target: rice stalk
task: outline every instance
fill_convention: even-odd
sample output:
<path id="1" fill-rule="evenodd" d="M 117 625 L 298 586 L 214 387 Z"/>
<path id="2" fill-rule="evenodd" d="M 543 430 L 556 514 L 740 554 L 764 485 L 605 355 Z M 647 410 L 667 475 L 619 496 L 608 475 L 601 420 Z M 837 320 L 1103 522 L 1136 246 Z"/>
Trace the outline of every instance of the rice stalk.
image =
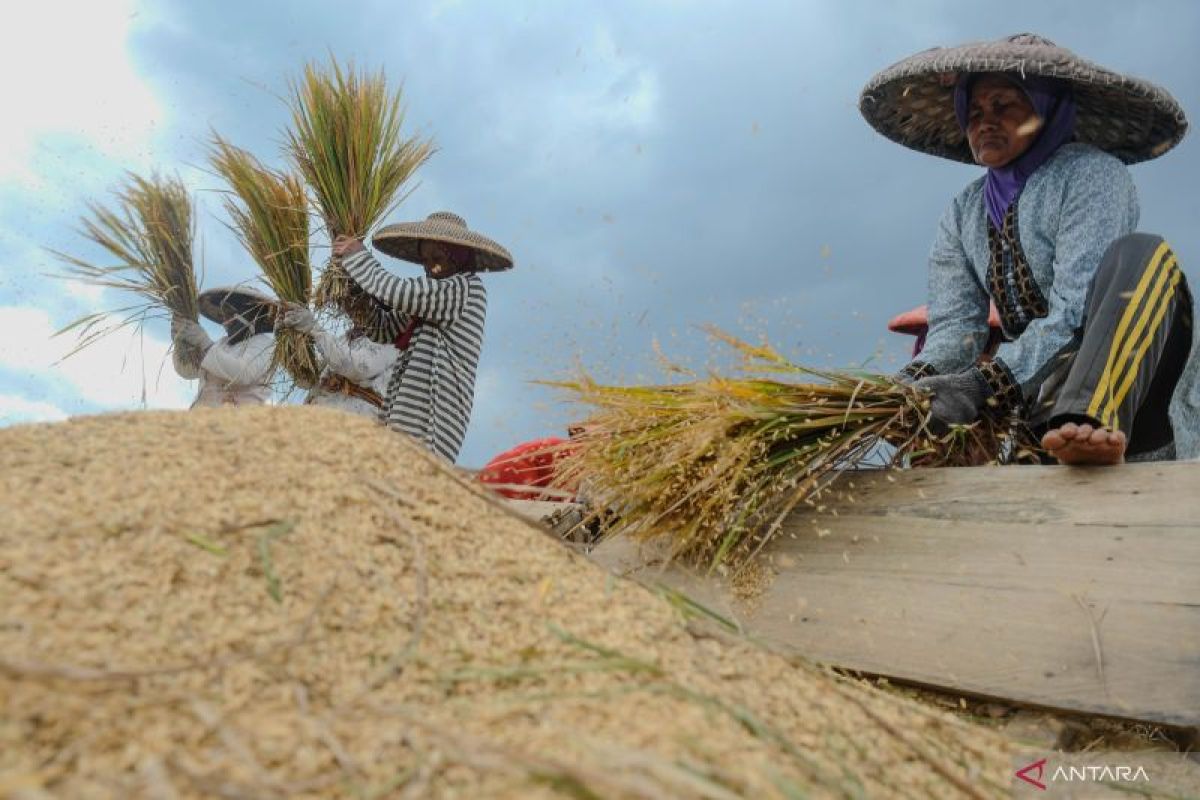
<path id="1" fill-rule="evenodd" d="M 149 178 L 129 171 L 123 184 L 113 192 L 116 202 L 110 206 L 91 201 L 78 229 L 81 236 L 102 248 L 114 261 L 109 264 L 99 264 L 55 250 L 48 251 L 66 265 L 65 272 L 56 277 L 135 294 L 140 301 L 128 306 L 83 315 L 55 333 L 76 332 L 77 342 L 67 358 L 108 334 L 130 325 L 139 331 L 147 319 L 173 316 L 198 321 L 198 288 L 193 259 L 194 220 L 191 197 L 179 178 L 152 174 Z"/>
<path id="2" fill-rule="evenodd" d="M 383 71 L 372 74 L 356 70 L 352 62 L 343 67 L 332 57 L 328 65 L 307 64 L 299 80 L 292 84 L 290 98 L 292 125 L 287 134 L 287 151 L 312 192 L 331 241 L 339 235 L 365 238 L 372 228 L 409 194 L 402 189 L 413 174 L 435 151 L 432 140 L 403 135 L 404 110 L 401 90 L 389 91 Z M 342 309 L 358 324 L 367 324 L 373 316 L 373 301 L 353 283 L 337 260 L 331 258 L 320 278 L 315 295 L 317 307 Z"/>
<path id="3" fill-rule="evenodd" d="M 224 204 L 236 235 L 258 265 L 266 282 L 280 299 L 307 306 L 312 292 L 312 271 L 309 258 L 309 222 L 304 184 L 297 174 L 266 168 L 251 154 L 214 133 L 210 151 L 210 163 L 232 190 L 225 195 Z M 296 330 L 281 330 L 276 333 L 275 363 L 286 371 L 299 386 L 312 386 L 318 381 L 320 369 L 311 335 Z"/>
<path id="4" fill-rule="evenodd" d="M 605 515 L 608 534 L 625 534 L 644 539 L 661 537 L 671 543 L 671 556 L 715 568 L 723 564 L 743 566 L 778 532 L 788 514 L 802 503 L 814 503 L 841 473 L 862 467 L 950 466 L 986 463 L 1012 447 L 1007 422 L 985 414 L 979 422 L 937 434 L 931 427 L 927 396 L 886 376 L 813 369 L 795 364 L 767 346 L 754 346 L 711 328 L 709 334 L 734 348 L 741 358 L 734 377 L 711 374 L 682 383 L 646 386 L 603 386 L 586 375 L 578 380 L 547 383 L 570 392 L 576 401 L 593 408 L 554 482 L 561 486 L 583 485 L 588 502 Z"/>

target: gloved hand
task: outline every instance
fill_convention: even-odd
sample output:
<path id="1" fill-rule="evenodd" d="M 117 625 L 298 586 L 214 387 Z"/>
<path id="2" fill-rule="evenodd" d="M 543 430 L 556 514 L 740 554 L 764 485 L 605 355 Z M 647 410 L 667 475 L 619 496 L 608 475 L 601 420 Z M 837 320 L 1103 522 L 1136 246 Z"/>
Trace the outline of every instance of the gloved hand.
<path id="1" fill-rule="evenodd" d="M 284 309 L 277 321 L 277 328 L 296 330 L 305 333 L 313 333 L 317 328 L 317 322 L 314 314 L 306 307 L 296 303 L 289 302 L 284 304 Z"/>
<path id="2" fill-rule="evenodd" d="M 941 429 L 947 429 L 950 425 L 970 423 L 976 419 L 992 391 L 982 372 L 975 366 L 961 372 L 924 378 L 913 383 L 913 389 L 928 392 L 931 396 L 931 412 L 933 420 Z"/>
<path id="3" fill-rule="evenodd" d="M 172 318 L 172 334 L 175 342 L 194 348 L 202 354 L 207 351 L 212 344 L 212 340 L 198 322 L 181 318 Z"/>

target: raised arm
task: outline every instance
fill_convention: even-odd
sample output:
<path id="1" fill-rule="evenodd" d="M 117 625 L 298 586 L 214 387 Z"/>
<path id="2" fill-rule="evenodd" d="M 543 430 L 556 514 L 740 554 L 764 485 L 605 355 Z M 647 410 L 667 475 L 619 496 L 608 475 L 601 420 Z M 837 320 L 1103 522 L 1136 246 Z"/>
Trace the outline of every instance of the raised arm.
<path id="1" fill-rule="evenodd" d="M 471 283 L 465 275 L 457 275 L 443 279 L 433 279 L 426 277 L 398 278 L 384 269 L 369 251 L 362 249 L 343 257 L 342 262 L 347 272 L 356 283 L 369 294 L 395 312 L 410 314 L 428 322 L 443 323 L 454 321 L 462 314 L 471 290 Z"/>
<path id="2" fill-rule="evenodd" d="M 408 314 L 393 310 L 374 300 L 373 320 L 366 329 L 366 335 L 371 341 L 381 345 L 391 346 L 399 335 L 409 324 L 412 317 Z"/>

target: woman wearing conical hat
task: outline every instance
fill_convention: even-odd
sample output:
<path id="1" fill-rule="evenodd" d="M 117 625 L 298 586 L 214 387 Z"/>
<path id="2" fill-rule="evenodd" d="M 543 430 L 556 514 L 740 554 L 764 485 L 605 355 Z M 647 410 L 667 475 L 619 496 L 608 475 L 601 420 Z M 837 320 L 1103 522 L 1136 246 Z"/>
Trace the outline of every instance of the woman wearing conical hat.
<path id="1" fill-rule="evenodd" d="M 1176 256 L 1160 236 L 1137 232 L 1140 208 L 1128 165 L 1161 156 L 1182 139 L 1187 125 L 1182 109 L 1166 91 L 1147 82 L 1107 71 L 1038 36 L 1023 34 L 995 42 L 924 51 L 878 74 L 863 91 L 859 109 L 880 133 L 912 149 L 985 167 L 987 172 L 960 192 L 942 217 L 929 258 L 929 328 L 924 349 L 902 372 L 932 394 L 932 414 L 943 425 L 969 423 L 985 412 L 1016 416 L 1036 432 L 1047 451 L 1063 463 L 1100 464 L 1200 455 L 1200 368 L 1190 293 Z M 991 359 L 984 357 L 990 300 L 998 308 L 1004 339 Z"/>
<path id="2" fill-rule="evenodd" d="M 273 357 L 274 337 L 273 332 L 276 301 L 254 290 L 242 287 L 223 287 L 202 292 L 198 298 L 200 314 L 224 326 L 226 335 L 214 343 L 200 324 L 194 321 L 176 317 L 172 319 L 173 361 L 177 374 L 186 379 L 200 379 L 199 390 L 191 408 L 231 405 L 261 405 L 267 402 L 271 393 L 270 383 L 274 372 Z"/>
<path id="3" fill-rule="evenodd" d="M 424 266 L 425 276 L 401 278 L 384 269 L 360 241 L 346 237 L 335 239 L 333 249 L 353 281 L 380 304 L 377 320 L 370 332 L 375 341 L 394 343 L 401 352 L 389 380 L 381 418 L 392 429 L 408 433 L 431 450 L 454 462 L 465 437 L 473 404 L 475 376 L 482 343 L 487 300 L 479 272 L 511 269 L 512 257 L 501 245 L 469 229 L 462 218 L 449 212 L 437 212 L 423 221 L 386 226 L 373 237 L 373 246 L 388 255 Z"/>

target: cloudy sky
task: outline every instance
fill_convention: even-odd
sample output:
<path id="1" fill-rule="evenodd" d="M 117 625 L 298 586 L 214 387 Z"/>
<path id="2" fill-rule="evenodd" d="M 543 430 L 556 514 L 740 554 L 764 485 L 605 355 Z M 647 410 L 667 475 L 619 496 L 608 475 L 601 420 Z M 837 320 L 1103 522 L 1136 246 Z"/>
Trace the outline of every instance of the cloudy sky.
<path id="1" fill-rule="evenodd" d="M 440 148 L 392 222 L 452 209 L 515 253 L 517 270 L 488 277 L 490 305 L 474 418 L 460 462 L 475 466 L 516 441 L 559 432 L 573 411 L 557 394 L 530 381 L 563 377 L 582 367 L 610 381 L 653 380 L 655 348 L 696 367 L 712 358 L 697 325 L 711 322 L 754 339 L 763 336 L 805 362 L 826 367 L 868 363 L 889 371 L 903 363 L 909 342 L 884 328 L 891 315 L 924 301 L 924 264 L 936 221 L 954 193 L 979 174 L 977 169 L 910 152 L 875 135 L 856 110 L 857 93 L 872 74 L 918 49 L 1035 31 L 1100 63 L 1162 83 L 1194 115 L 1200 112 L 1200 5 L 1190 2 L 867 2 L 708 2 L 681 0 L 606 2 L 232 2 L 45 1 L 8 11 L 0 90 L 6 121 L 0 128 L 0 425 L 123 408 L 186 407 L 196 389 L 170 370 L 165 326 L 150 325 L 138 339 L 123 333 L 59 364 L 71 342 L 51 333 L 83 312 L 120 307 L 124 298 L 44 277 L 56 268 L 45 247 L 96 257 L 72 231 L 87 199 L 102 199 L 126 170 L 176 170 L 197 192 L 205 285 L 247 280 L 253 267 L 222 226 L 215 181 L 202 170 L 206 133 L 212 128 L 277 165 L 286 112 L 279 98 L 304 61 L 337 55 L 404 81 L 409 130 L 432 135 Z M 1141 194 L 1142 228 L 1166 235 L 1192 275 L 1200 258 L 1200 145 L 1193 134 L 1165 158 L 1132 168 Z"/>

